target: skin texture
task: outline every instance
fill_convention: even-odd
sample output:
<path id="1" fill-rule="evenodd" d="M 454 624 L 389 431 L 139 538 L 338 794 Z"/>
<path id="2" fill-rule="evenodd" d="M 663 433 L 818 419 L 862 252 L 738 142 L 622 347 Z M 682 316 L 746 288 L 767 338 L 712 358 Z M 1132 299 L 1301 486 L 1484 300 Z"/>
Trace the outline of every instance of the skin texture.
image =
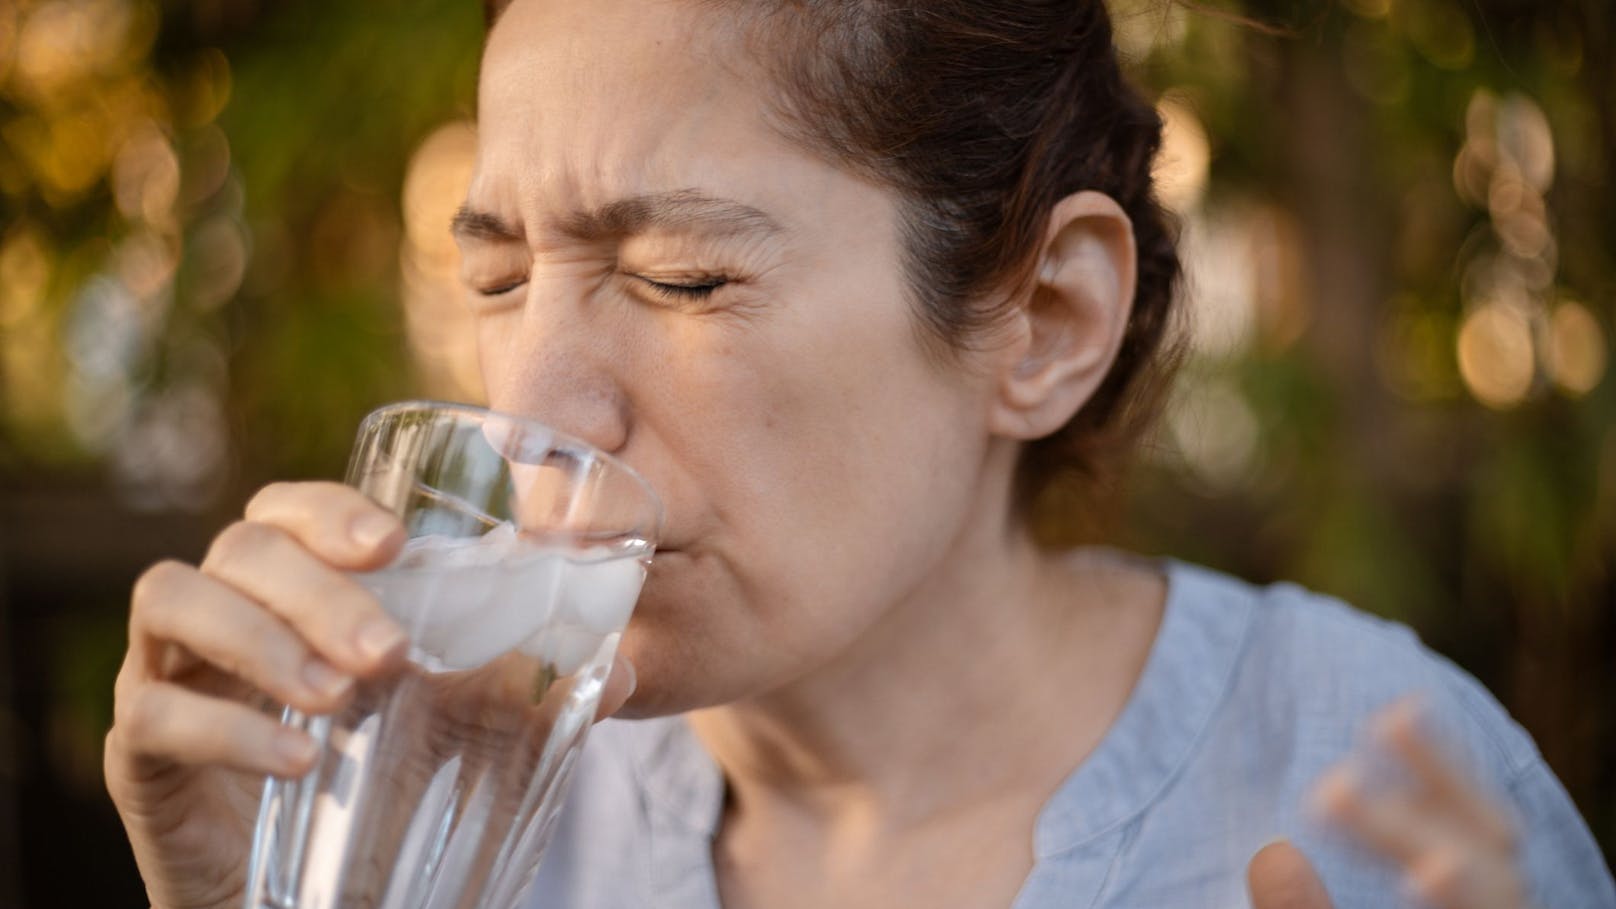
<path id="1" fill-rule="evenodd" d="M 730 790 L 714 857 L 725 907 L 1008 906 L 1032 864 L 1032 820 L 1049 795 L 1106 733 L 1141 670 L 1160 619 L 1165 586 L 1153 567 L 1114 553 L 1048 554 L 1011 518 L 1011 486 L 1020 445 L 1058 429 L 1091 395 L 1113 359 L 1134 291 L 1132 228 L 1112 199 L 1081 192 L 1055 206 L 1036 263 L 1037 282 L 1016 297 L 1013 315 L 954 363 L 941 363 L 923 343 L 901 272 L 897 198 L 775 133 L 766 80 L 729 24 L 694 5 L 663 0 L 575 3 L 517 0 L 491 33 L 483 65 L 478 169 L 455 228 L 492 406 L 540 418 L 616 454 L 648 478 L 666 504 L 665 537 L 622 647 L 638 685 L 619 672 L 606 704 L 635 717 L 689 711 L 693 728 L 725 773 Z M 243 703 L 255 690 L 311 710 L 331 709 L 355 677 L 386 671 L 400 651 L 376 605 L 339 572 L 383 565 L 402 541 L 399 528 L 355 493 L 330 483 L 269 486 L 198 568 L 170 563 L 150 571 L 133 595 L 130 654 L 119 680 L 117 723 L 107 739 L 107 777 L 156 907 L 228 906 L 236 899 L 252 806 L 239 798 L 248 772 L 294 774 L 309 764 L 298 739 Z"/>

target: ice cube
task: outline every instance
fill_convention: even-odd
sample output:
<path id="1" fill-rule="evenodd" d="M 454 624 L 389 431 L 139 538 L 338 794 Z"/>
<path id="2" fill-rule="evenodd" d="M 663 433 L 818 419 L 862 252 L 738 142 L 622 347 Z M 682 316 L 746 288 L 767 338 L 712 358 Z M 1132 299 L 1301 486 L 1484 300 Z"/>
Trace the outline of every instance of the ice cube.
<path id="1" fill-rule="evenodd" d="M 575 673 L 596 655 L 604 639 L 602 635 L 585 628 L 569 624 L 557 624 L 540 631 L 520 647 L 522 653 L 552 665 L 558 675 L 566 676 Z"/>
<path id="2" fill-rule="evenodd" d="M 420 648 L 438 654 L 442 642 L 437 640 L 444 630 L 462 623 L 471 615 L 483 609 L 494 593 L 498 579 L 498 568 L 489 557 L 489 550 L 476 538 L 423 537 L 410 541 L 396 566 L 381 572 L 386 591 L 383 597 L 384 608 L 402 624 Z"/>
<path id="3" fill-rule="evenodd" d="M 481 665 L 527 641 L 566 672 L 573 672 L 593 655 L 604 635 L 622 629 L 644 580 L 644 566 L 635 558 L 612 557 L 606 550 L 565 550 L 543 547 L 523 538 L 511 523 L 503 523 L 479 537 L 426 535 L 408 540 L 399 558 L 388 569 L 356 577 L 408 631 L 416 650 L 448 669 L 470 669 Z M 552 620 L 571 628 L 551 635 L 543 631 Z"/>
<path id="4" fill-rule="evenodd" d="M 569 560 L 562 581 L 557 615 L 602 635 L 621 630 L 626 623 L 634 605 L 645 577 L 645 569 L 638 559 L 619 557 L 582 561 Z"/>
<path id="5" fill-rule="evenodd" d="M 449 572 L 390 567 L 376 572 L 356 575 L 356 580 L 377 597 L 384 611 L 396 620 L 414 637 L 417 630 L 426 628 L 439 611 L 435 608 L 441 597 L 440 590 L 449 580 Z"/>
<path id="6" fill-rule="evenodd" d="M 437 646 L 426 648 L 438 652 L 445 662 L 459 668 L 474 668 L 514 648 L 536 633 L 550 620 L 561 559 L 554 554 L 534 553 L 512 563 L 478 571 L 488 577 L 489 589 L 478 607 L 459 612 L 452 623 L 444 625 L 437 634 Z"/>

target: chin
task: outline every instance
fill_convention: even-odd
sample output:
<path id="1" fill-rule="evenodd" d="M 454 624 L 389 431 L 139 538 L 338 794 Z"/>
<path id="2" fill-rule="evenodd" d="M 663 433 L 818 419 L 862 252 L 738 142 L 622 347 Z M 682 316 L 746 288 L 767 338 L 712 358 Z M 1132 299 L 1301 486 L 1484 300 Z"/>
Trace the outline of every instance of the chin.
<path id="1" fill-rule="evenodd" d="M 687 623 L 664 624 L 649 616 L 637 616 L 625 632 L 619 646 L 620 653 L 635 665 L 636 689 L 614 716 L 621 718 L 638 719 L 671 715 L 717 704 L 727 700 L 716 689 L 720 687 L 710 649 L 701 646 L 701 636 L 691 634 Z"/>
<path id="2" fill-rule="evenodd" d="M 646 718 L 671 715 L 726 704 L 756 696 L 780 681 L 778 659 L 771 659 L 768 646 L 759 646 L 763 636 L 758 617 L 716 559 L 697 557 L 682 551 L 672 551 L 654 561 L 642 592 L 619 646 L 620 653 L 635 665 L 636 689 L 615 717 Z"/>

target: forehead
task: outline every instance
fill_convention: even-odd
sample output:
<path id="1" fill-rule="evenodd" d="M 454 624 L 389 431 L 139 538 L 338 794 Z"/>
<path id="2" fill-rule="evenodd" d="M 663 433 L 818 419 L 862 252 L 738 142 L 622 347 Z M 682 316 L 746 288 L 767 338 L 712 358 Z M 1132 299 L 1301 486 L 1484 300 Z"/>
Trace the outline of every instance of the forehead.
<path id="1" fill-rule="evenodd" d="M 635 184 L 614 187 L 621 192 L 676 189 L 701 176 L 701 169 L 733 169 L 760 154 L 778 159 L 786 144 L 770 127 L 762 69 L 748 58 L 738 29 L 729 18 L 689 0 L 515 0 L 500 18 L 487 43 L 479 88 L 480 172 L 523 172 L 525 182 L 588 184 L 604 178 Z M 650 186 L 660 178 L 667 186 Z"/>
<path id="2" fill-rule="evenodd" d="M 483 91 L 514 82 L 543 83 L 555 88 L 605 85 L 626 80 L 660 96 L 694 81 L 719 85 L 717 64 L 739 57 L 740 44 L 734 18 L 693 0 L 515 0 L 500 16 L 485 46 Z"/>

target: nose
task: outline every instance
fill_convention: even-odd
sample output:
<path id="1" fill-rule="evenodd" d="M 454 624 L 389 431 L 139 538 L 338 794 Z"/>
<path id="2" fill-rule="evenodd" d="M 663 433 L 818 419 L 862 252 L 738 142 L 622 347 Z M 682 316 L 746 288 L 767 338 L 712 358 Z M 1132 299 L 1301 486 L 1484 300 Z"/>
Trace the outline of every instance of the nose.
<path id="1" fill-rule="evenodd" d="M 613 327 L 579 290 L 533 284 L 519 318 L 503 320 L 481 331 L 479 354 L 491 408 L 536 419 L 610 453 L 620 452 L 627 444 L 632 430 L 629 400 L 622 381 L 623 346 Z"/>

